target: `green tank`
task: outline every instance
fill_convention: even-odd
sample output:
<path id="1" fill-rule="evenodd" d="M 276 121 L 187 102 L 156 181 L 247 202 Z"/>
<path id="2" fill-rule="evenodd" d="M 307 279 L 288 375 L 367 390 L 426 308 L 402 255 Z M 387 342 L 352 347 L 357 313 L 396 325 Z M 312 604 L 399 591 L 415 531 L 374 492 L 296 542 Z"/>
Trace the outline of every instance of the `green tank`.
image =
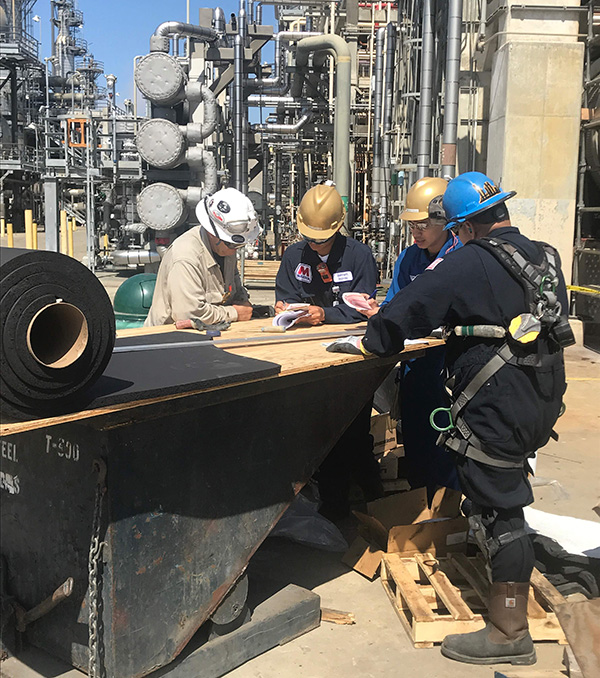
<path id="1" fill-rule="evenodd" d="M 145 320 L 149 312 L 152 302 L 157 275 L 155 274 L 144 273 L 135 275 L 123 282 L 117 290 L 113 303 L 117 330 L 143 326 Z"/>

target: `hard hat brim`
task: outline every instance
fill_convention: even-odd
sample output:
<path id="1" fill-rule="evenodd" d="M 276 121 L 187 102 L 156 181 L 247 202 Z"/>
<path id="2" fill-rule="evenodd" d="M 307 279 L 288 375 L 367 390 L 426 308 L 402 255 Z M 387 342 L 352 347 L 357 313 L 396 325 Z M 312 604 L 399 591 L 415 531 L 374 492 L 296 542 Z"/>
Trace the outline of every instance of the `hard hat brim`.
<path id="1" fill-rule="evenodd" d="M 210 234 L 215 235 L 215 232 L 222 241 L 233 243 L 240 246 L 243 243 L 234 241 L 231 235 L 217 223 L 211 219 L 207 211 L 203 199 L 196 205 L 196 215 L 201 226 Z M 244 238 L 244 244 L 251 243 L 258 237 L 261 231 L 261 227 L 257 224 L 255 228 L 248 232 L 240 235 Z"/>
<path id="2" fill-rule="evenodd" d="M 427 211 L 413 211 L 405 209 L 400 215 L 400 219 L 404 221 L 421 221 L 426 219 L 430 216 Z"/>
<path id="3" fill-rule="evenodd" d="M 327 229 L 315 229 L 308 226 L 299 218 L 297 218 L 297 228 L 301 235 L 314 240 L 327 240 L 334 236 L 341 228 L 343 224 L 343 218 L 337 226 Z"/>
<path id="4" fill-rule="evenodd" d="M 480 209 L 472 211 L 465 215 L 458 215 L 449 221 L 446 225 L 445 230 L 447 230 L 473 217 L 486 211 L 494 206 L 506 201 L 516 195 L 516 191 L 503 191 L 487 200 L 485 205 L 482 205 Z"/>

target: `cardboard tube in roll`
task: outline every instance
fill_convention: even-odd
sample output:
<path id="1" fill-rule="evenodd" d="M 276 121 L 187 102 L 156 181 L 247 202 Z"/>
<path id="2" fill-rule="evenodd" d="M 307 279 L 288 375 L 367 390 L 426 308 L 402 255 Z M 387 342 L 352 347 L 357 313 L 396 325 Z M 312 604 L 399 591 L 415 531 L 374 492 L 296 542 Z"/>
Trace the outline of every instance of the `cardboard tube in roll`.
<path id="1" fill-rule="evenodd" d="M 4 420 L 19 420 L 58 415 L 77 410 L 81 394 L 101 376 L 111 356 L 115 338 L 115 321 L 110 299 L 95 275 L 84 266 L 70 257 L 53 252 L 0 248 L 0 411 Z"/>

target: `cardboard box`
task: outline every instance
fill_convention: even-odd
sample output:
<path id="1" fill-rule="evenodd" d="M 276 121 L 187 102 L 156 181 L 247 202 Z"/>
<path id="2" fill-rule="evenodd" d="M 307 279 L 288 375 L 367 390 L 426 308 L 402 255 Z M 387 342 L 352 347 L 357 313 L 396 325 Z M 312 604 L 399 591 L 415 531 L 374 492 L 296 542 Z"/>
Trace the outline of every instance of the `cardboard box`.
<path id="1" fill-rule="evenodd" d="M 382 480 L 395 480 L 398 476 L 398 457 L 394 454 L 393 450 L 387 450 L 380 455 L 376 455 L 379 467 L 380 476 Z"/>
<path id="2" fill-rule="evenodd" d="M 394 448 L 385 450 L 380 453 L 375 453 L 375 456 L 378 462 L 380 471 L 380 476 L 382 480 L 397 480 L 399 473 L 399 458 L 404 457 L 404 447 L 401 445 Z"/>
<path id="3" fill-rule="evenodd" d="M 373 554 L 379 549 L 388 553 L 395 552 L 411 555 L 427 552 L 441 557 L 450 552 L 465 552 L 468 533 L 468 520 L 460 514 L 459 510 L 462 494 L 458 491 L 442 488 L 437 491 L 432 502 L 432 506 L 428 508 L 426 488 L 420 489 L 393 495 L 367 504 L 367 514 L 354 512 L 361 524 L 362 538 L 369 544 L 370 554 L 368 559 L 357 556 L 358 545 L 354 544 L 350 547 L 357 565 L 353 568 L 362 573 L 360 565 L 368 560 L 370 573 L 373 568 Z"/>
<path id="4" fill-rule="evenodd" d="M 390 418 L 388 413 L 373 415 L 371 418 L 371 424 L 370 431 L 374 441 L 374 454 L 381 454 L 387 450 L 393 449 L 397 446 L 396 429 L 396 422 Z"/>

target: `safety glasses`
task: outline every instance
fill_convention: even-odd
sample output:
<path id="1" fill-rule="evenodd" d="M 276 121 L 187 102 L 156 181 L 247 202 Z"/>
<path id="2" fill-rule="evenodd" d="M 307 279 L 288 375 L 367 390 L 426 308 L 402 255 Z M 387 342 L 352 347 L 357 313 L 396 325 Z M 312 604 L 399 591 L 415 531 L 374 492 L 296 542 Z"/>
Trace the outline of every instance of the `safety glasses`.
<path id="1" fill-rule="evenodd" d="M 445 225 L 445 220 L 429 218 L 423 221 L 408 221 L 407 223 L 410 230 L 414 230 L 422 232 L 432 227 Z"/>

